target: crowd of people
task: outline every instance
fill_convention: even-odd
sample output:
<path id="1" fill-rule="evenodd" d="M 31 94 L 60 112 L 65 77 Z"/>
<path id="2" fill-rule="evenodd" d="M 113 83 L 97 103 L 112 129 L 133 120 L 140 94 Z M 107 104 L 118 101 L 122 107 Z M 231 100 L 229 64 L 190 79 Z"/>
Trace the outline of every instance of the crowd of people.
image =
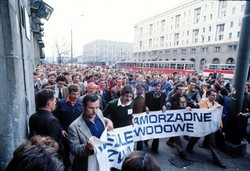
<path id="1" fill-rule="evenodd" d="M 226 132 L 229 114 L 233 80 L 225 81 L 222 74 L 213 73 L 207 78 L 196 72 L 189 75 L 185 75 L 177 72 L 167 74 L 160 72 L 152 72 L 144 73 L 141 71 L 120 70 L 113 68 L 106 68 L 90 66 L 88 67 L 82 67 L 63 65 L 38 65 L 35 69 L 33 74 L 34 78 L 34 88 L 36 96 L 36 106 L 37 112 L 29 118 L 30 138 L 26 144 L 22 144 L 14 154 L 14 158 L 6 169 L 10 171 L 12 166 L 16 161 L 18 156 L 23 155 L 32 156 L 33 152 L 40 154 L 43 150 L 43 155 L 52 154 L 51 150 L 46 149 L 53 146 L 53 150 L 58 153 L 58 157 L 53 156 L 50 162 L 57 160 L 56 162 L 58 170 L 72 167 L 72 170 L 87 170 L 91 168 L 95 170 L 100 170 L 96 161 L 93 160 L 91 166 L 88 163 L 88 159 L 94 152 L 94 146 L 93 141 L 89 139 L 92 136 L 99 138 L 106 127 L 109 130 L 134 124 L 132 114 L 162 110 L 164 112 L 168 110 L 199 108 L 208 109 L 212 107 L 223 107 L 221 129 L 205 137 L 201 147 L 210 149 L 214 163 L 220 167 L 225 168 L 225 164 L 221 160 L 216 150 L 218 145 L 223 145 L 222 140 L 218 140 L 216 135 Z M 128 168 L 133 165 L 140 165 L 135 168 L 141 168 L 151 166 L 153 170 L 160 170 L 159 165 L 150 155 L 143 153 L 143 145 L 149 146 L 149 141 L 138 141 L 136 147 L 137 152 L 131 154 L 124 162 L 123 170 L 132 170 Z M 193 149 L 199 138 L 195 137 L 183 137 L 189 141 L 187 146 L 183 147 L 180 136 L 170 137 L 166 143 L 169 146 L 176 149 L 181 158 L 186 159 L 186 152 L 193 153 Z M 244 99 L 242 111 L 239 115 L 243 118 L 247 118 L 250 114 L 250 84 L 246 82 Z M 158 153 L 159 139 L 152 139 L 151 149 L 153 153 Z M 247 139 L 250 143 L 250 137 L 246 134 L 247 119 L 244 120 L 242 125 L 242 137 Z M 34 139 L 37 135 L 53 137 L 51 139 L 47 138 L 40 143 L 33 144 Z M 39 142 L 44 138 L 39 137 Z M 63 165 L 57 163 L 61 161 Z M 74 156 L 72 161 L 71 154 Z M 118 170 L 114 168 L 110 170 Z"/>

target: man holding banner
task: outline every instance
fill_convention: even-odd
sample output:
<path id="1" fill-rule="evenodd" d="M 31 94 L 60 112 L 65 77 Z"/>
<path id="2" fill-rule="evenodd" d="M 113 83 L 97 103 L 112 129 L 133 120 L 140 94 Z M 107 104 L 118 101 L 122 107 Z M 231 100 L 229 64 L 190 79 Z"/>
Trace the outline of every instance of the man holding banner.
<path id="1" fill-rule="evenodd" d="M 218 154 L 215 149 L 216 148 L 215 133 L 211 133 L 211 134 L 205 136 L 205 140 L 204 140 L 208 146 L 208 147 L 211 151 L 213 158 L 213 162 L 220 167 L 224 168 L 226 167 L 224 163 L 222 163 L 220 158 Z M 202 99 L 199 104 L 198 103 L 200 109 L 210 109 L 208 108 L 216 107 L 221 108 L 222 106 L 215 101 L 216 96 L 216 92 L 214 90 L 210 89 L 206 92 L 207 99 Z M 192 153 L 192 150 L 194 146 L 198 141 L 201 138 L 199 137 L 191 137 L 191 138 L 188 144 L 187 143 L 186 151 L 190 153 Z"/>
<path id="2" fill-rule="evenodd" d="M 161 93 L 161 89 L 162 83 L 160 81 L 156 81 L 154 84 L 154 90 L 146 93 L 146 113 L 149 113 L 149 111 L 157 111 L 162 110 L 164 112 L 166 111 L 166 107 L 165 105 L 166 103 L 165 98 L 166 100 L 166 95 L 165 93 Z M 157 137 L 155 140 L 154 138 L 151 146 L 151 150 L 156 153 L 158 153 L 159 140 Z"/>
<path id="3" fill-rule="evenodd" d="M 112 121 L 114 125 L 114 128 L 118 128 L 127 126 L 132 124 L 133 112 L 133 107 L 134 103 L 132 99 L 133 95 L 133 90 L 131 86 L 124 86 L 124 87 L 121 92 L 121 97 L 113 100 L 109 102 L 104 110 L 104 115 Z"/>
<path id="4" fill-rule="evenodd" d="M 121 97 L 113 100 L 108 103 L 104 111 L 104 115 L 109 118 L 113 122 L 114 126 L 114 128 L 119 128 L 131 125 L 133 125 L 133 107 L 134 103 L 132 99 L 134 93 L 132 87 L 127 85 L 128 86 L 124 86 L 121 92 Z M 111 168 L 112 171 L 116 171 L 118 169 L 114 168 Z"/>
<path id="5" fill-rule="evenodd" d="M 196 108 L 196 106 L 193 100 L 190 98 L 188 96 L 184 91 L 185 91 L 184 85 L 181 83 L 180 83 L 176 85 L 176 92 L 172 95 L 170 100 L 171 104 L 171 109 L 175 110 L 178 109 L 186 109 L 191 110 L 191 106 L 192 108 Z M 186 158 L 182 144 L 180 137 L 181 136 L 176 136 L 174 137 L 170 137 L 168 141 L 167 140 L 167 145 L 172 146 L 170 147 L 175 147 L 179 153 L 180 157 L 182 158 Z"/>
<path id="6" fill-rule="evenodd" d="M 100 138 L 106 126 L 108 131 L 113 129 L 113 123 L 107 118 L 103 117 L 102 113 L 99 108 L 99 99 L 97 95 L 90 93 L 84 97 L 82 102 L 83 104 L 83 113 L 69 126 L 68 131 L 68 138 L 71 151 L 75 158 L 74 159 L 72 169 L 75 171 L 85 171 L 89 170 L 94 171 L 99 171 L 100 169 L 96 157 L 94 153 L 94 145 L 93 140 L 89 140 L 93 136 Z M 87 161 L 91 158 L 91 162 Z"/>

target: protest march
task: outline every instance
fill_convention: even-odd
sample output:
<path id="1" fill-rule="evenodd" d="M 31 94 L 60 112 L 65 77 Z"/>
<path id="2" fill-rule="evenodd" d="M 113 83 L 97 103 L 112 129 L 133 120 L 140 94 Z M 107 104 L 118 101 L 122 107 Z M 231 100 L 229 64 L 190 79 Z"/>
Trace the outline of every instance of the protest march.
<path id="1" fill-rule="evenodd" d="M 165 138 L 167 137 L 188 135 L 189 136 L 200 137 L 205 136 L 219 129 L 220 124 L 220 120 L 222 112 L 222 108 L 212 108 L 204 110 L 200 109 L 194 109 L 191 111 L 184 110 L 174 111 L 170 111 L 163 113 L 159 111 L 154 112 L 138 114 L 134 115 L 134 126 L 129 126 L 115 129 L 112 131 L 102 133 L 107 135 L 102 135 L 101 139 L 94 138 L 95 149 L 98 162 L 100 168 L 106 168 L 108 171 L 112 166 L 120 170 L 123 161 L 128 154 L 134 151 L 134 142 L 139 141 L 146 140 L 156 138 Z"/>
<path id="2" fill-rule="evenodd" d="M 114 68 L 88 67 L 82 67 L 62 65 L 38 65 L 33 73 L 34 79 L 34 93 L 36 97 L 36 106 L 37 110 L 29 119 L 29 139 L 16 149 L 16 153 L 24 153 L 34 145 L 37 147 L 33 150 L 45 150 L 45 154 L 57 153 L 60 157 L 55 159 L 58 166 L 76 171 L 122 170 L 133 165 L 133 161 L 139 162 L 147 158 L 151 162 L 147 166 L 157 171 L 161 169 L 159 164 L 149 153 L 157 155 L 163 149 L 159 149 L 159 140 L 167 139 L 166 143 L 176 154 L 177 158 L 182 162 L 181 167 L 193 165 L 186 153 L 192 154 L 196 144 L 203 137 L 202 147 L 210 150 L 214 165 L 223 168 L 227 168 L 217 150 L 225 145 L 225 137 L 228 127 L 232 80 L 226 83 L 222 75 L 211 75 L 207 78 L 195 72 L 186 74 L 176 72 L 169 74 L 158 72 L 150 72 L 145 73 L 138 71 L 121 70 Z M 239 114 L 243 118 L 248 118 L 249 102 L 249 84 L 245 85 L 245 99 L 243 107 L 244 112 Z M 242 128 L 238 135 L 250 141 L 249 135 L 245 132 L 246 126 L 242 121 Z M 170 157 L 169 162 L 175 166 L 180 167 L 176 158 Z M 20 161 L 14 157 L 8 168 L 12 167 L 15 160 Z M 49 147 L 53 151 L 42 148 L 44 145 Z M 183 138 L 187 140 L 186 146 L 182 142 Z"/>

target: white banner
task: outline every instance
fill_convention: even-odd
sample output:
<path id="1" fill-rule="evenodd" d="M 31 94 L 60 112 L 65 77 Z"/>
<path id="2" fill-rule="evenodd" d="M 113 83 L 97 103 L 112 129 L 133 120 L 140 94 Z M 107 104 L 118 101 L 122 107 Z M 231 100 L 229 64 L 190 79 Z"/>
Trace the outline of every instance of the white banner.
<path id="1" fill-rule="evenodd" d="M 133 115 L 135 124 L 134 130 L 135 136 L 135 141 L 151 139 L 186 135 L 196 137 L 202 137 L 218 130 L 220 126 L 221 117 L 223 108 L 199 109 L 192 109 L 191 111 L 187 110 L 169 110 L 164 113 L 160 111 L 154 112 L 138 114 Z"/>
<path id="2" fill-rule="evenodd" d="M 220 125 L 222 112 L 222 108 L 213 108 L 209 109 L 192 109 L 191 111 L 187 110 L 169 110 L 164 113 L 159 111 L 154 112 L 138 114 L 133 115 L 135 124 L 133 128 L 130 126 L 119 128 L 113 130 L 108 132 L 104 131 L 100 139 L 93 137 L 95 148 L 96 158 L 97 158 L 100 170 L 105 171 L 112 167 L 119 169 L 121 169 L 121 166 L 126 156 L 133 151 L 134 145 L 134 141 L 138 141 L 157 138 L 162 138 L 176 136 L 180 136 L 185 135 L 197 137 L 202 137 L 218 130 Z"/>
<path id="3" fill-rule="evenodd" d="M 103 171 L 108 171 L 113 167 L 119 169 L 121 169 L 122 164 L 126 156 L 132 152 L 134 148 L 134 134 L 132 126 L 126 126 L 128 127 L 117 128 L 112 131 L 106 132 L 106 129 L 103 133 L 100 140 L 99 138 L 93 137 L 94 142 L 95 146 L 95 151 L 99 166 L 100 170 Z M 104 135 L 106 134 L 107 136 Z"/>

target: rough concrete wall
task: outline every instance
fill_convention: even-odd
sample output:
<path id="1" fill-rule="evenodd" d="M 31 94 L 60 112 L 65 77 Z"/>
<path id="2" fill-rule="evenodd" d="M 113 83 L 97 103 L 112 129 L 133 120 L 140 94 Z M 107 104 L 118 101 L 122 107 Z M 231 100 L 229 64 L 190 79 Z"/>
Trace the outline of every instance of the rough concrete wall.
<path id="1" fill-rule="evenodd" d="M 0 170 L 4 170 L 4 169 L 8 162 L 12 158 L 12 154 L 15 148 L 22 143 L 27 136 L 28 128 L 27 120 L 31 114 L 35 111 L 34 98 L 33 78 L 32 74 L 33 70 L 34 56 L 32 50 L 33 39 L 27 40 L 25 36 L 25 31 L 23 27 L 19 25 L 21 22 L 19 14 L 20 6 L 28 8 L 28 0 L 1 0 L 0 3 L 0 78 L 1 82 L 0 91 L 0 98 L 2 103 L 0 113 Z"/>
<path id="2" fill-rule="evenodd" d="M 8 158 L 11 158 L 12 154 L 11 153 L 14 149 L 13 135 L 12 132 L 13 129 L 11 115 L 9 112 L 10 111 L 10 107 L 9 102 L 10 104 L 9 94 L 8 87 L 7 70 L 5 54 L 7 49 L 5 48 L 6 44 L 10 44 L 8 42 L 4 42 L 5 34 L 7 34 L 8 33 L 3 34 L 3 30 L 7 30 L 6 29 L 7 26 L 3 23 L 7 23 L 4 20 L 6 16 L 6 12 L 4 7 L 6 7 L 6 3 L 2 1 L 1 0 L 0 9 L 0 74 L 1 85 L 0 88 L 0 99 L 4 99 L 5 100 L 1 100 L 0 121 L 0 170 L 3 170 Z"/>

